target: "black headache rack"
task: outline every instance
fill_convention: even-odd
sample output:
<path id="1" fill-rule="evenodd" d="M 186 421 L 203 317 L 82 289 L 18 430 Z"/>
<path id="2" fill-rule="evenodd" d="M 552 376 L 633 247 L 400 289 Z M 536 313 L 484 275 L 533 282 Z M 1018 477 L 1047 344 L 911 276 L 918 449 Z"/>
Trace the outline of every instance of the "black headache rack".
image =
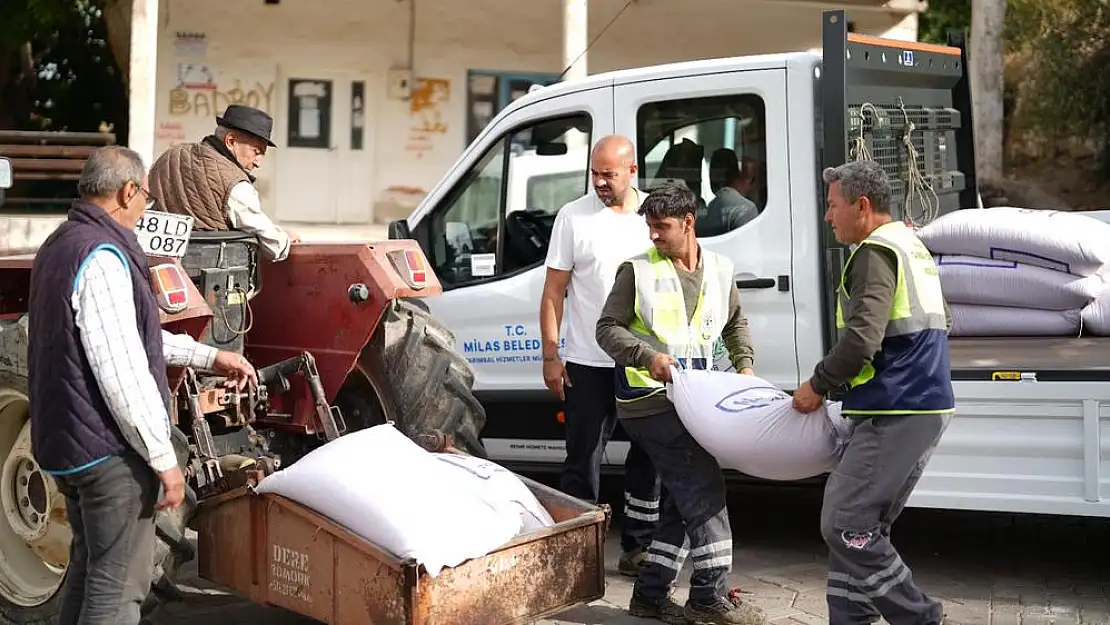
<path id="1" fill-rule="evenodd" d="M 978 206 L 972 127 L 971 93 L 967 65 L 966 38 L 962 35 L 949 37 L 949 46 L 892 40 L 849 33 L 847 15 L 843 9 L 823 12 L 822 37 L 823 55 L 817 95 L 818 180 L 822 168 L 868 157 L 881 165 L 891 180 L 893 214 L 896 219 L 911 217 L 917 225 L 950 211 Z M 821 222 L 824 271 L 828 281 L 829 302 L 825 307 L 826 344 L 830 346 L 836 335 L 832 301 L 846 256 L 846 248 L 837 242 L 820 214 L 815 217 Z M 826 188 L 820 183 L 818 205 L 824 207 Z M 904 204 L 907 193 L 914 191 L 907 215 Z"/>

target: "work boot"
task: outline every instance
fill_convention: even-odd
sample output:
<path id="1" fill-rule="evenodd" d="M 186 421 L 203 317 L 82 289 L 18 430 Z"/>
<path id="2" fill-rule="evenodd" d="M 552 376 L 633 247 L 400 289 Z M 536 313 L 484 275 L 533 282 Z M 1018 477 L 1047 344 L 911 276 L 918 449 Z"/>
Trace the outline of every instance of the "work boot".
<path id="1" fill-rule="evenodd" d="M 642 597 L 634 592 L 629 607 L 629 614 L 636 617 L 656 619 L 672 625 L 685 625 L 687 621 L 684 608 L 669 596 L 662 599 L 650 599 Z"/>
<path id="2" fill-rule="evenodd" d="M 686 603 L 684 611 L 686 622 L 697 625 L 764 625 L 767 621 L 765 614 L 761 609 L 748 602 L 741 602 L 737 597 L 730 601 L 723 599 L 718 599 L 710 603 L 696 602 L 691 600 Z"/>
<path id="3" fill-rule="evenodd" d="M 618 570 L 620 574 L 631 577 L 637 577 L 646 554 L 646 550 L 641 547 L 623 553 L 620 558 L 618 564 Z"/>

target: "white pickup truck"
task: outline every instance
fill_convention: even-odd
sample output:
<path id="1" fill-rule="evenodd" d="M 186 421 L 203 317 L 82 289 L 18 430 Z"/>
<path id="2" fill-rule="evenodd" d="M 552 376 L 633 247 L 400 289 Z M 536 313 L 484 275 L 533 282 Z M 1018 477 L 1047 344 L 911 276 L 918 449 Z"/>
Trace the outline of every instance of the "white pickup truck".
<path id="1" fill-rule="evenodd" d="M 895 206 L 905 197 L 909 157 L 938 196 L 940 213 L 978 206 L 966 56 L 962 42 L 942 46 L 877 39 L 848 33 L 842 10 L 824 14 L 822 53 L 794 53 L 697 61 L 605 73 L 538 89 L 512 103 L 485 128 L 410 217 L 391 224 L 390 237 L 419 240 L 444 285 L 445 294 L 425 302 L 456 334 L 457 348 L 475 368 L 475 392 L 488 412 L 483 441 L 494 459 L 518 468 L 559 469 L 564 455 L 561 406 L 545 389 L 541 378 L 538 304 L 544 278 L 543 262 L 554 217 L 561 205 L 587 191 L 587 146 L 610 132 L 628 136 L 637 144 L 640 189 L 661 178 L 681 178 L 708 202 L 719 184 L 705 169 L 718 149 L 758 168 L 756 184 L 743 192 L 760 208 L 758 217 L 728 232 L 702 232 L 701 244 L 734 260 L 744 309 L 751 323 L 759 375 L 790 391 L 806 378 L 834 341 L 833 294 L 846 253 L 822 222 L 825 201 L 820 169 L 855 158 L 859 138 L 895 181 Z M 949 339 L 958 412 L 910 502 L 911 506 L 1110 517 L 1110 339 L 1028 338 Z M 606 468 L 619 471 L 628 445 L 620 429 L 606 452 Z M 908 121 L 913 123 L 908 150 L 903 140 Z"/>

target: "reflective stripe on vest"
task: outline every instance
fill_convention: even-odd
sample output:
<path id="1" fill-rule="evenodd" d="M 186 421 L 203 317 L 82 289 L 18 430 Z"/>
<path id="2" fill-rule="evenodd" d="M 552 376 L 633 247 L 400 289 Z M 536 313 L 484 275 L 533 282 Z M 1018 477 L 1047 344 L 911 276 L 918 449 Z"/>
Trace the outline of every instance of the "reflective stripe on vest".
<path id="1" fill-rule="evenodd" d="M 692 316 L 688 323 L 685 301 L 680 281 L 672 261 L 653 248 L 646 253 L 630 259 L 635 274 L 635 317 L 628 328 L 657 351 L 669 354 L 677 361 L 679 368 L 708 369 L 713 360 L 714 347 L 727 319 L 733 274 L 733 262 L 702 248 L 701 252 L 703 272 L 699 297 Z M 664 384 L 652 378 L 646 368 L 618 367 L 616 393 L 618 402 L 634 401 L 664 391 Z"/>
<path id="2" fill-rule="evenodd" d="M 891 222 L 876 229 L 858 246 L 873 245 L 892 251 L 897 259 L 895 292 L 882 344 L 878 353 L 849 384 L 850 389 L 843 399 L 843 413 L 859 415 L 949 413 L 954 407 L 947 343 L 947 328 L 944 302 L 938 271 L 931 253 L 902 222 Z M 851 262 L 858 248 L 849 257 L 843 272 L 837 298 L 836 319 L 838 329 L 845 329 L 844 312 L 850 300 L 845 283 Z"/>

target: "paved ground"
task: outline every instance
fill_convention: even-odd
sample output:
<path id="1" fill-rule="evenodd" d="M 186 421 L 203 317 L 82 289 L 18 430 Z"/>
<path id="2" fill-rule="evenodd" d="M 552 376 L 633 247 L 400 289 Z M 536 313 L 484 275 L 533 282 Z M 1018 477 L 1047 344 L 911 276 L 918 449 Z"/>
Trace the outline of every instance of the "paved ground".
<path id="1" fill-rule="evenodd" d="M 961 625 L 1004 625 L 1110 623 L 1110 524 L 1105 521 L 946 512 L 909 509 L 895 527 L 894 539 L 925 591 L 943 599 L 951 623 Z M 815 493 L 781 489 L 740 488 L 730 502 L 736 546 L 733 585 L 738 586 L 779 625 L 827 623 L 824 599 L 825 550 L 816 529 L 819 500 Z M 160 625 L 308 625 L 314 621 L 248 604 L 217 589 L 206 589 L 167 609 L 155 621 Z M 553 619 L 541 621 L 542 625 L 647 624 L 654 622 L 629 617 L 625 611 L 631 591 L 630 580 L 615 573 L 618 548 L 613 538 L 609 539 L 609 580 L 605 599 L 566 612 Z M 620 483 L 613 483 L 612 501 L 617 501 Z"/>

